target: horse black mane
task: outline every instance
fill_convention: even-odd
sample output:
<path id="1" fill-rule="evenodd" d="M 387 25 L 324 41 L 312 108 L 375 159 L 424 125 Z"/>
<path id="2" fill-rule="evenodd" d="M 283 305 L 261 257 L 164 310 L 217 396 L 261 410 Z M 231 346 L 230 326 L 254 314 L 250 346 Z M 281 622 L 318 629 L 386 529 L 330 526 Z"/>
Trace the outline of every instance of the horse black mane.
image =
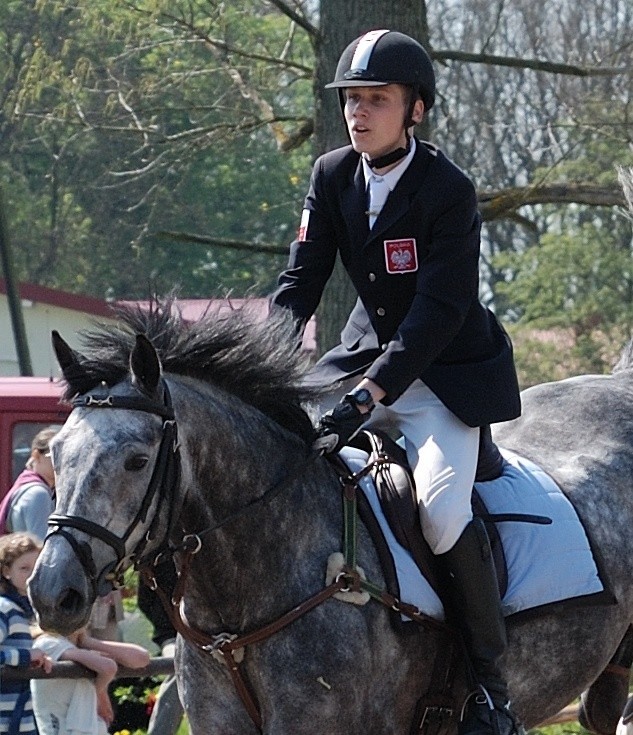
<path id="1" fill-rule="evenodd" d="M 79 385 L 75 380 L 67 389 L 65 398 L 70 398 L 72 393 L 85 393 L 103 382 L 112 387 L 129 375 L 129 359 L 137 334 L 144 334 L 154 346 L 165 372 L 194 378 L 218 386 L 257 408 L 281 425 L 308 441 L 313 438 L 314 428 L 302 405 L 318 396 L 318 391 L 301 384 L 308 366 L 307 359 L 299 348 L 296 324 L 288 311 L 279 309 L 272 312 L 266 321 L 257 320 L 250 308 L 231 309 L 220 314 L 207 311 L 201 319 L 191 323 L 184 319 L 175 299 L 153 300 L 147 309 L 137 306 L 116 306 L 113 310 L 118 319 L 114 325 L 102 324 L 80 334 L 84 350 L 78 355 L 84 374 Z"/>

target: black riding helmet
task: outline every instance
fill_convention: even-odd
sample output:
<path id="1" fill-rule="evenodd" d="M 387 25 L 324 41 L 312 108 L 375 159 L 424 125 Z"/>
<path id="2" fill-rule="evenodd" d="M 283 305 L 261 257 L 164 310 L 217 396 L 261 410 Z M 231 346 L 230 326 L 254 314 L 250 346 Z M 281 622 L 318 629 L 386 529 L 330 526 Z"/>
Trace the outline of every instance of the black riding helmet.
<path id="1" fill-rule="evenodd" d="M 432 108 L 435 100 L 435 76 L 433 66 L 429 56 L 421 44 L 412 38 L 400 32 L 383 29 L 369 32 L 352 41 L 343 52 L 338 63 L 334 80 L 325 87 L 339 89 L 341 108 L 345 106 L 344 89 L 352 87 L 384 86 L 388 84 L 400 84 L 411 88 L 411 97 L 403 123 L 407 138 L 407 149 L 400 148 L 370 163 L 373 167 L 382 167 L 398 160 L 407 154 L 409 147 L 408 128 L 414 123 L 411 118 L 416 97 L 418 93 L 424 104 L 425 112 Z"/>

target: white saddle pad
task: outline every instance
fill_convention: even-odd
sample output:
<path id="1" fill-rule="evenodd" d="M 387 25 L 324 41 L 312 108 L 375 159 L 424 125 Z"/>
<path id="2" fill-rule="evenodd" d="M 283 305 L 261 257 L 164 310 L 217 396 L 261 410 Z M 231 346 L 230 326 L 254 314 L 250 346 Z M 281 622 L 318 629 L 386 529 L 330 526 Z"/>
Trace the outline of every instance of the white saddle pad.
<path id="1" fill-rule="evenodd" d="M 501 449 L 506 462 L 502 476 L 495 480 L 475 485 L 490 514 L 516 514 L 546 516 L 553 521 L 547 525 L 515 521 L 505 521 L 496 523 L 505 554 L 508 573 L 508 587 L 502 601 L 502 608 L 505 616 L 561 601 L 599 593 L 604 590 L 585 530 L 570 502 L 550 477 L 533 463 L 511 452 Z M 444 610 L 440 600 L 427 580 L 423 577 L 409 552 L 398 543 L 385 518 L 371 478 L 365 478 L 360 485 L 371 506 L 392 554 L 399 584 L 401 600 L 414 605 L 422 612 L 438 620 L 444 620 Z M 367 453 L 353 448 L 345 448 L 340 454 L 352 472 L 358 472 L 367 462 Z"/>

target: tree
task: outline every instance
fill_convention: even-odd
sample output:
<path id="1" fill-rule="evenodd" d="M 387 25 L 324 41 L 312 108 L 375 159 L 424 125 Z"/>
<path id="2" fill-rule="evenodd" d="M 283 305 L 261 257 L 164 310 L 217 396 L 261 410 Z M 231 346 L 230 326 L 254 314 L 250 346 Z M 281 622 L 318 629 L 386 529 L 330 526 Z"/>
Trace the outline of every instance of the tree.
<path id="1" fill-rule="evenodd" d="M 174 252 L 182 263 L 177 272 L 192 294 L 208 292 L 207 278 L 238 289 L 269 286 L 280 261 L 268 268 L 265 255 L 286 245 L 297 222 L 311 157 L 346 140 L 336 94 L 323 91 L 343 47 L 355 36 L 373 26 L 398 28 L 421 39 L 436 62 L 439 96 L 426 129 L 476 180 L 487 225 L 485 236 L 486 299 L 511 316 L 510 291 L 496 289 L 523 260 L 497 261 L 497 254 L 523 252 L 566 218 L 580 232 L 593 207 L 623 202 L 612 171 L 598 183 L 571 174 L 610 150 L 609 160 L 622 160 L 630 143 L 630 60 L 632 11 L 627 0 L 547 0 L 537 6 L 527 0 L 472 0 L 428 5 L 410 0 L 389 4 L 371 0 L 241 0 L 201 3 L 194 0 L 78 1 L 71 7 L 61 0 L 9 2 L 0 11 L 0 30 L 6 62 L 0 124 L 9 158 L 0 176 L 17 181 L 14 198 L 24 271 L 97 294 L 110 286 L 117 297 L 174 281 Z M 320 313 L 324 348 L 333 342 L 347 306 L 339 273 Z M 47 271 L 29 240 L 34 231 L 58 264 Z M 286 206 L 271 213 L 269 195 L 252 207 L 254 194 L 266 186 Z M 177 231 L 201 245 L 176 245 L 155 233 Z M 236 162 L 246 160 L 257 167 L 258 187 Z M 565 210 L 543 206 L 549 202 L 580 202 L 585 206 Z M 231 192 L 231 208 L 223 200 L 223 192 Z"/>
<path id="2" fill-rule="evenodd" d="M 216 225 L 226 238 L 236 234 L 253 242 L 289 238 L 288 217 L 280 216 L 280 203 L 300 208 L 301 175 L 308 167 L 309 151 L 290 150 L 280 161 L 275 145 L 289 146 L 283 122 L 257 117 L 266 106 L 262 94 L 251 109 L 245 72 L 224 63 L 227 38 L 234 35 L 252 50 L 269 44 L 282 49 L 288 41 L 288 24 L 277 13 L 245 13 L 258 4 L 247 2 L 223 15 L 225 38 L 220 42 L 201 33 L 205 16 L 187 14 L 189 3 L 167 4 L 158 24 L 155 4 L 91 3 L 84 10 L 51 0 L 47 3 L 26 5 L 6 27 L 14 32 L 4 47 L 23 37 L 5 67 L 22 71 L 5 77 L 4 115 L 8 160 L 4 176 L 11 186 L 12 221 L 21 256 L 18 268 L 27 279 L 99 295 L 144 296 L 150 288 L 169 290 L 174 280 L 172 245 L 151 233 L 188 225 L 197 230 Z M 217 258 L 217 248 L 177 247 L 183 265 L 182 278 L 190 292 L 218 289 L 271 289 L 271 271 L 281 268 L 281 256 L 273 266 L 257 255 L 248 264 L 244 252 Z M 311 98 L 308 81 L 285 79 L 291 92 L 284 97 L 285 118 L 294 98 Z M 268 72 L 255 69 L 248 71 L 262 84 Z M 257 172 L 254 178 L 243 165 L 248 160 Z M 287 78 L 293 67 L 290 61 L 282 66 Z M 264 133 L 269 122 L 277 138 Z M 226 204 L 226 192 L 231 192 L 232 207 Z M 265 82 L 275 94 L 278 84 Z M 280 201 L 270 201 L 273 191 Z"/>
<path id="3" fill-rule="evenodd" d="M 356 37 L 367 30 L 379 27 L 402 29 L 428 46 L 425 4 L 416 0 L 402 0 L 397 3 L 385 3 L 380 0 L 349 0 L 343 3 L 338 0 L 320 0 L 320 30 L 316 38 L 315 53 L 317 61 L 315 72 L 315 131 L 314 150 L 317 155 L 347 142 L 341 111 L 338 94 L 323 87 L 334 78 L 338 58 L 345 47 Z M 355 299 L 355 292 L 339 261 L 332 278 L 327 286 L 319 313 L 319 346 L 323 351 L 338 342 L 340 330 Z"/>
<path id="4" fill-rule="evenodd" d="M 528 75 L 538 71 L 585 79 L 595 73 L 600 79 L 611 79 L 626 67 L 618 62 L 628 49 L 626 35 L 615 39 L 614 48 L 620 53 L 612 58 L 617 64 L 596 68 L 591 64 L 565 65 L 529 57 L 533 48 L 519 43 L 523 36 L 510 27 L 510 21 L 522 16 L 530 40 L 538 41 L 537 28 L 545 32 L 545 21 L 559 21 L 553 14 L 557 5 L 551 2 L 545 10 L 520 1 L 513 4 L 518 11 L 511 15 L 507 12 L 512 3 L 500 2 L 491 29 L 489 3 L 467 2 L 452 6 L 461 16 L 452 17 L 445 4 L 436 5 L 437 16 L 430 21 L 434 36 L 443 37 L 444 31 L 459 30 L 445 36 L 449 46 L 463 49 L 486 38 L 479 52 L 439 50 L 432 45 L 425 3 L 403 2 L 397 4 L 340 2 L 333 0 L 322 0 L 315 84 L 315 149 L 318 154 L 341 143 L 340 111 L 332 95 L 322 94 L 323 84 L 333 77 L 336 59 L 349 40 L 368 28 L 381 27 L 401 29 L 420 39 L 435 60 L 470 62 L 450 65 L 447 72 L 438 74 L 438 105 L 445 117 L 438 122 L 438 114 L 432 112 L 433 123 L 443 132 L 453 133 L 448 142 L 449 152 L 469 170 L 485 171 L 486 154 L 474 158 L 466 153 L 470 142 L 472 152 L 477 150 L 481 126 L 472 126 L 472 109 L 489 117 L 487 146 L 491 164 L 485 179 L 498 182 L 498 189 L 480 195 L 484 217 L 490 222 L 507 217 L 528 224 L 528 235 L 534 233 L 530 223 L 518 214 L 524 207 L 550 201 L 611 205 L 624 203 L 613 172 L 601 188 L 585 182 L 552 182 L 552 174 L 536 177 L 528 186 L 518 185 L 517 176 L 534 174 L 539 163 L 553 169 L 562 141 L 555 146 L 543 141 L 550 121 L 545 116 L 559 108 L 548 102 L 552 90 L 542 89 L 534 112 L 525 104 L 517 111 L 515 90 L 517 86 L 529 89 Z M 505 120 L 527 111 L 525 130 L 541 136 L 542 142 L 537 142 L 543 153 L 540 161 L 532 161 L 527 148 L 509 147 L 507 141 L 493 136 L 498 129 L 491 114 L 500 100 L 507 105 Z M 321 311 L 323 327 L 321 334 L 322 346 L 326 348 L 337 341 L 337 333 L 350 304 L 350 288 L 339 268 L 334 278 L 327 298 Z M 488 293 L 495 295 L 495 286 L 508 270 L 494 267 L 494 254 L 504 250 L 498 243 L 517 240 L 516 228 L 495 224 L 488 232 Z M 501 39 L 515 52 L 515 56 L 494 54 L 490 47 Z M 470 89 L 474 96 L 489 97 L 488 105 L 477 105 L 477 99 L 465 100 L 460 96 Z M 630 20 L 629 7 L 621 3 L 616 13 L 619 21 Z M 582 25 L 584 16 L 573 4 L 569 10 L 576 26 Z M 562 58 L 573 58 L 572 48 L 560 48 Z M 511 78 L 499 71 L 504 68 L 513 68 L 518 72 Z M 510 164 L 524 151 L 521 167 Z M 449 114 L 451 101 L 463 115 Z M 600 23 L 606 14 L 597 12 L 593 23 Z M 626 91 L 623 95 L 625 117 L 629 99 Z M 517 129 L 521 130 L 521 120 L 516 120 Z M 442 122 L 452 127 L 441 130 Z M 486 74 L 478 70 L 484 63 Z M 578 58 L 586 62 L 586 53 Z M 546 114 L 539 118 L 539 108 Z"/>

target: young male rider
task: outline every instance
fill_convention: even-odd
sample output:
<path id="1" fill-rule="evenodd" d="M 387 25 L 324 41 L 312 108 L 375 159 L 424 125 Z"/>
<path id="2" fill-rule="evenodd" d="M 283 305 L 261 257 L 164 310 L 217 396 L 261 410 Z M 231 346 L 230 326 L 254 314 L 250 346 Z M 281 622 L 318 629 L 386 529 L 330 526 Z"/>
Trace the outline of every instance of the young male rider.
<path id="1" fill-rule="evenodd" d="M 412 137 L 412 128 L 435 103 L 435 79 L 432 63 L 421 45 L 406 34 L 376 29 L 353 41 L 342 53 L 333 82 L 325 86 L 339 90 L 351 145 L 325 154 L 314 165 L 297 240 L 292 243 L 290 259 L 272 299 L 274 305 L 291 309 L 298 321 L 304 325 L 316 309 L 338 252 L 359 296 L 341 335 L 341 343 L 321 358 L 314 371 L 323 385 L 343 380 L 352 389 L 320 420 L 320 444 L 335 452 L 363 425 L 397 428 L 403 436 L 415 478 L 422 530 L 428 543 L 448 574 L 453 617 L 457 617 L 478 687 L 467 703 L 459 735 L 511 735 L 521 729 L 510 709 L 506 682 L 497 663 L 507 644 L 496 578 L 485 528 L 472 514 L 471 497 L 482 427 L 519 416 L 520 400 L 510 341 L 492 313 L 479 302 L 480 217 L 473 183 L 437 147 Z"/>

